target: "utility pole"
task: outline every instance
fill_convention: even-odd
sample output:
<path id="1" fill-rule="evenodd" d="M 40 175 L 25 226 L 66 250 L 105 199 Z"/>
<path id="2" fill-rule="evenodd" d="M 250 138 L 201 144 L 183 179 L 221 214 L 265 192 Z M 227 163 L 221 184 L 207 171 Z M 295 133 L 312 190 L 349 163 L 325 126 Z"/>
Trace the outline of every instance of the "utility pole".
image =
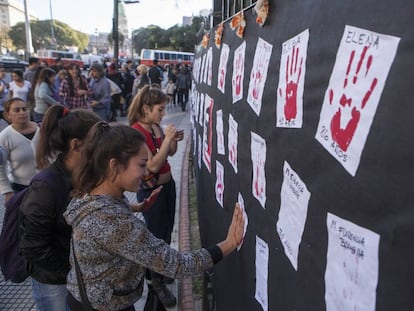
<path id="1" fill-rule="evenodd" d="M 118 23 L 119 7 L 119 3 L 123 0 L 114 0 L 114 8 L 113 27 L 113 31 L 114 51 L 114 57 L 116 71 L 118 69 L 119 49 L 119 30 Z M 124 0 L 122 1 L 126 4 L 138 3 L 141 1 L 137 0 Z"/>
<path id="2" fill-rule="evenodd" d="M 27 4 L 27 0 L 24 0 L 24 4 L 25 20 L 25 27 L 26 43 L 25 60 L 27 61 L 29 57 L 33 54 L 34 50 L 33 49 L 31 31 L 29 19 Z"/>

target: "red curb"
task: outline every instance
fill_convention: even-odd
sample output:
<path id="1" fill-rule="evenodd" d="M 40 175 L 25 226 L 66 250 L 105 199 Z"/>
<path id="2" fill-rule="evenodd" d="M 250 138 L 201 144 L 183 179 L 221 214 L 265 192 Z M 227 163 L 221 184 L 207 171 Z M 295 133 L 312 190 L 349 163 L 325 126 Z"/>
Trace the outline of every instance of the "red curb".
<path id="1" fill-rule="evenodd" d="M 188 169 L 190 146 L 190 138 L 187 138 L 186 146 L 183 158 L 181 175 L 180 190 L 180 206 L 179 217 L 180 221 L 179 226 L 179 250 L 182 252 L 186 252 L 190 251 L 190 244 L 189 221 L 188 198 L 188 177 L 189 167 Z M 192 278 L 187 278 L 182 280 L 181 281 L 179 287 L 179 302 L 182 311 L 193 311 L 192 283 Z"/>

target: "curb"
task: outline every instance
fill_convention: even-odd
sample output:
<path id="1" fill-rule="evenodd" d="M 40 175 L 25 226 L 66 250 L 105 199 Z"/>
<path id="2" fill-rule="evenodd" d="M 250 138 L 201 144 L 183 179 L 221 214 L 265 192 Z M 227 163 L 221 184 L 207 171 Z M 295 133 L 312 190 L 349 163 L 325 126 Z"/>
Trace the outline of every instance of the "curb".
<path id="1" fill-rule="evenodd" d="M 188 183 L 189 169 L 188 165 L 189 161 L 189 155 L 191 142 L 190 137 L 187 140 L 183 158 L 182 162 L 182 166 L 180 186 L 180 212 L 179 217 L 180 221 L 179 230 L 179 252 L 186 252 L 190 251 L 190 243 L 189 220 L 188 197 Z M 179 287 L 179 302 L 181 311 L 193 311 L 192 283 L 192 277 L 181 279 Z"/>

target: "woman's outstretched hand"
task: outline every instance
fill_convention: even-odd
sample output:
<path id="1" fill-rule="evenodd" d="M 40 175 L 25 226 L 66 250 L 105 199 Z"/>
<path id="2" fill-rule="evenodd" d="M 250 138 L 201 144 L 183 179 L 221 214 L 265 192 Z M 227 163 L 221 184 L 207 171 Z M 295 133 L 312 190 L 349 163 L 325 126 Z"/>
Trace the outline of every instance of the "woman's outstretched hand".
<path id="1" fill-rule="evenodd" d="M 136 204 L 130 204 L 130 207 L 133 212 L 144 212 L 148 210 L 154 203 L 158 197 L 162 189 L 162 186 L 159 186 L 151 192 L 150 196 L 146 198 L 143 202 Z"/>
<path id="2" fill-rule="evenodd" d="M 237 246 L 241 243 L 243 239 L 244 229 L 244 222 L 243 211 L 239 203 L 236 203 L 235 208 L 233 214 L 232 221 L 229 227 L 228 232 L 226 239 L 222 242 L 218 244 L 218 245 L 222 252 L 224 257 L 230 253 L 235 250 Z"/>

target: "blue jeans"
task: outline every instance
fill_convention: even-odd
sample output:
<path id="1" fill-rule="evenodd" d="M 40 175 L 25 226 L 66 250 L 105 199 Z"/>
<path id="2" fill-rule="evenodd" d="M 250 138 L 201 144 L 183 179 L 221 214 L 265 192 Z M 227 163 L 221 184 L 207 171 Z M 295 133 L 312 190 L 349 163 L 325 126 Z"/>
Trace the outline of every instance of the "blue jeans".
<path id="1" fill-rule="evenodd" d="M 59 285 L 51 284 L 44 284 L 32 279 L 32 295 L 36 305 L 38 311 L 70 311 L 70 309 L 66 302 L 68 292 L 66 288 L 66 284 Z"/>
<path id="2" fill-rule="evenodd" d="M 36 113 L 38 112 L 33 111 L 32 113 L 33 121 L 39 124 L 40 123 L 43 121 L 44 114 Z"/>

